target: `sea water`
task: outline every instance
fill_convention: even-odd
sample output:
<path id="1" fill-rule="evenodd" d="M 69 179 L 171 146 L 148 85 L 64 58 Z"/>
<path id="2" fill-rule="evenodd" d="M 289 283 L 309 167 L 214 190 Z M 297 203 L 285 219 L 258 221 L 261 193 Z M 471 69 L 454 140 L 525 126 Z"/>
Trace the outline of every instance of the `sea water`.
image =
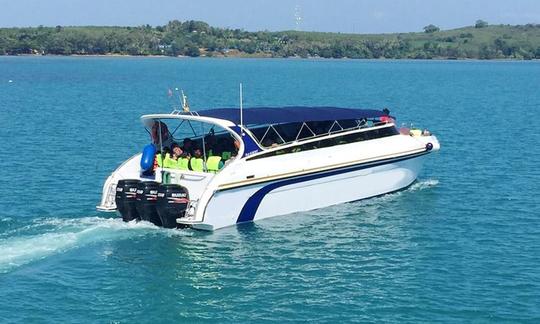
<path id="1" fill-rule="evenodd" d="M 537 123 L 540 106 L 540 63 L 535 62 L 246 59 L 0 57 L 0 301 L 0 322 L 151 322 L 212 321 L 227 322 L 262 321 L 455 322 L 540 322 L 540 134 Z M 122 162 L 150 141 L 138 118 L 145 113 L 167 112 L 178 102 L 176 88 L 185 90 L 192 109 L 238 106 L 238 83 L 244 84 L 244 106 L 323 105 L 366 108 L 389 108 L 399 122 L 429 129 L 441 139 L 442 151 L 429 156 L 417 182 L 407 190 L 377 198 L 230 227 L 212 233 L 159 229 L 147 223 L 124 223 L 114 215 L 96 212 L 104 179 Z M 173 99 L 167 96 L 168 89 L 173 89 Z"/>

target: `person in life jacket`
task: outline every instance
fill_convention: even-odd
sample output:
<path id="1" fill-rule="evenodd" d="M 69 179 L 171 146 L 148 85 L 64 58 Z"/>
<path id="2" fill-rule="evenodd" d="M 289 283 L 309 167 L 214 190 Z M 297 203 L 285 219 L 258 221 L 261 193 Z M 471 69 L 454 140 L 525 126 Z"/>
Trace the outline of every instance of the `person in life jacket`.
<path id="1" fill-rule="evenodd" d="M 222 138 L 220 141 L 219 145 L 221 150 L 221 154 L 219 154 L 224 162 L 229 160 L 237 155 L 240 146 L 240 142 L 237 140 L 233 138 Z"/>
<path id="2" fill-rule="evenodd" d="M 230 151 L 224 151 L 221 156 L 221 160 L 220 163 L 223 163 L 223 166 L 227 165 L 237 157 L 241 144 L 239 140 L 235 139 L 231 139 L 232 146 L 233 147 L 228 150 Z"/>
<path id="3" fill-rule="evenodd" d="M 216 155 L 217 157 L 217 149 L 216 151 L 217 145 L 217 141 L 215 136 L 213 132 L 211 132 L 211 133 L 205 136 L 204 139 L 205 146 L 206 150 L 207 156 L 212 156 Z"/>
<path id="4" fill-rule="evenodd" d="M 207 168 L 208 172 L 215 173 L 216 173 L 224 166 L 224 162 L 222 160 L 221 156 L 210 156 L 207 161 Z"/>
<path id="5" fill-rule="evenodd" d="M 168 147 L 163 149 L 163 155 L 160 151 L 156 152 L 156 154 L 154 162 L 154 170 L 158 167 L 164 167 L 164 162 L 167 156 L 170 155 Z"/>
<path id="6" fill-rule="evenodd" d="M 172 147 L 172 154 L 167 153 L 165 156 L 163 164 L 165 168 L 180 169 L 180 159 L 183 154 L 183 152 L 179 145 L 173 142 Z"/>
<path id="7" fill-rule="evenodd" d="M 183 153 L 179 159 L 178 160 L 178 168 L 181 170 L 190 170 L 190 160 L 191 156 L 188 153 L 184 152 Z"/>
<path id="8" fill-rule="evenodd" d="M 200 148 L 195 148 L 193 157 L 191 157 L 190 162 L 190 169 L 197 172 L 204 172 L 204 160 L 202 156 L 202 153 Z"/>

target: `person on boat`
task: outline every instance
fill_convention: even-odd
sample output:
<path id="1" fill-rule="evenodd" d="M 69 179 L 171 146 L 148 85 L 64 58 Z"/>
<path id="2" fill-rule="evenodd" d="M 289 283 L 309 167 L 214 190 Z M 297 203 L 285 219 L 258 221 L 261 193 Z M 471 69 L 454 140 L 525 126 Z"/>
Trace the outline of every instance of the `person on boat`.
<path id="1" fill-rule="evenodd" d="M 263 146 L 269 148 L 274 148 L 278 146 L 278 144 L 276 140 L 271 137 L 267 138 L 266 138 L 263 143 Z"/>
<path id="2" fill-rule="evenodd" d="M 169 148 L 164 148 L 163 153 L 162 155 L 159 151 L 156 154 L 156 158 L 157 164 L 159 167 L 170 168 L 177 168 L 178 158 L 178 156 L 182 153 L 180 148 L 176 143 L 172 143 L 172 150 L 169 150 Z"/>
<path id="3" fill-rule="evenodd" d="M 172 149 L 172 154 L 167 154 L 165 158 L 164 164 L 166 168 L 169 168 L 180 169 L 180 159 L 183 154 L 183 151 L 177 143 L 173 143 L 171 147 Z"/>
<path id="4" fill-rule="evenodd" d="M 270 147 L 275 143 L 271 140 L 273 139 L 267 138 L 263 141 L 262 145 L 265 147 Z"/>
<path id="5" fill-rule="evenodd" d="M 175 161 L 176 160 L 182 156 L 183 152 L 183 151 L 177 143 L 173 143 L 171 147 L 172 149 L 172 157 Z"/>
<path id="6" fill-rule="evenodd" d="M 385 108 L 381 111 L 383 112 L 383 116 L 380 117 L 380 121 L 383 123 L 393 123 L 394 121 L 394 119 L 390 116 L 390 112 L 388 108 Z"/>
<path id="7" fill-rule="evenodd" d="M 151 128 L 151 136 L 152 142 L 156 147 L 158 151 L 162 148 L 170 148 L 172 143 L 172 137 L 169 131 L 167 126 L 164 122 L 158 121 L 154 121 L 154 122 Z M 159 131 L 161 128 L 161 144 L 160 142 L 160 138 Z"/>
<path id="8" fill-rule="evenodd" d="M 183 148 L 182 146 L 183 151 L 187 153 L 188 154 L 193 155 L 194 151 L 193 153 L 194 144 L 192 139 L 191 141 L 191 138 L 185 138 L 183 141 Z"/>
<path id="9" fill-rule="evenodd" d="M 212 156 L 217 155 L 216 152 L 217 152 L 216 147 L 217 149 L 217 142 L 216 138 L 214 134 L 208 134 L 210 135 L 206 135 L 204 139 L 205 141 L 205 145 L 206 151 L 208 156 Z"/>
<path id="10" fill-rule="evenodd" d="M 239 150 L 241 145 L 240 141 L 235 138 L 234 137 L 233 142 L 234 149 L 233 149 L 229 152 L 223 152 L 225 153 L 229 154 L 228 155 L 227 159 L 222 158 L 220 162 L 222 165 L 221 167 L 220 165 L 220 170 L 223 166 L 227 165 L 235 159 L 238 155 Z"/>
<path id="11" fill-rule="evenodd" d="M 161 167 L 165 167 L 164 164 L 166 163 L 164 163 L 168 155 L 169 157 L 170 155 L 170 151 L 168 147 L 164 147 L 163 150 L 163 154 L 159 151 L 156 152 L 154 167 L 154 170 L 156 166 Z"/>
<path id="12" fill-rule="evenodd" d="M 234 139 L 234 144 L 233 142 L 234 148 L 234 149 L 232 153 L 232 156 L 235 157 L 237 156 L 240 149 L 241 144 L 239 140 L 238 139 Z"/>
<path id="13" fill-rule="evenodd" d="M 225 166 L 221 156 L 217 156 L 213 155 L 215 156 L 209 156 L 207 160 L 207 171 L 211 173 L 216 173 Z"/>
<path id="14" fill-rule="evenodd" d="M 193 157 L 189 160 L 190 169 L 197 172 L 204 172 L 204 160 L 202 155 L 202 151 L 200 148 L 196 148 L 192 151 L 194 151 Z"/>
<path id="15" fill-rule="evenodd" d="M 188 153 L 184 152 L 183 152 L 178 161 L 179 169 L 182 170 L 191 170 L 190 167 L 190 161 L 191 157 Z"/>

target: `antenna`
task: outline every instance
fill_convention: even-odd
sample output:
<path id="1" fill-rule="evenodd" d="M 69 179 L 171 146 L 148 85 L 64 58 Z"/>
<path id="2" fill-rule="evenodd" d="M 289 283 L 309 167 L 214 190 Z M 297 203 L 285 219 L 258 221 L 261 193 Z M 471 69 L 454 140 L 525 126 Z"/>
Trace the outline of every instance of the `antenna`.
<path id="1" fill-rule="evenodd" d="M 242 83 L 239 84 L 240 102 L 240 125 L 241 133 L 242 137 L 244 135 L 243 130 L 243 88 Z"/>
<path id="2" fill-rule="evenodd" d="M 182 103 L 182 107 L 184 112 L 189 112 L 190 110 L 189 105 L 187 99 L 187 97 L 184 93 L 183 88 L 181 91 Z"/>

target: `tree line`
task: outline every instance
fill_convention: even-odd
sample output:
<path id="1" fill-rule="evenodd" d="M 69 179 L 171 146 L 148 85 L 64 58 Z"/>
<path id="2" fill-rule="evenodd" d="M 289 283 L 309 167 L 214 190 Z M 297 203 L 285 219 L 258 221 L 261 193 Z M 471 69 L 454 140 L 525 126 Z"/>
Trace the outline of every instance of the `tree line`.
<path id="1" fill-rule="evenodd" d="M 424 32 L 412 33 L 370 35 L 290 31 L 280 32 L 250 32 L 238 29 L 217 28 L 200 21 L 182 21 L 174 20 L 163 26 L 113 27 L 62 27 L 0 28 L 0 55 L 20 55 L 27 54 L 50 55 L 105 55 L 109 54 L 132 55 L 199 56 L 237 56 L 350 58 L 365 59 L 380 58 L 397 59 L 464 58 L 487 59 L 501 58 L 520 59 L 540 59 L 540 25 L 531 24 L 518 26 L 488 26 L 487 22 L 479 20 L 474 26 L 442 32 L 436 25 L 429 25 L 424 28 Z"/>

